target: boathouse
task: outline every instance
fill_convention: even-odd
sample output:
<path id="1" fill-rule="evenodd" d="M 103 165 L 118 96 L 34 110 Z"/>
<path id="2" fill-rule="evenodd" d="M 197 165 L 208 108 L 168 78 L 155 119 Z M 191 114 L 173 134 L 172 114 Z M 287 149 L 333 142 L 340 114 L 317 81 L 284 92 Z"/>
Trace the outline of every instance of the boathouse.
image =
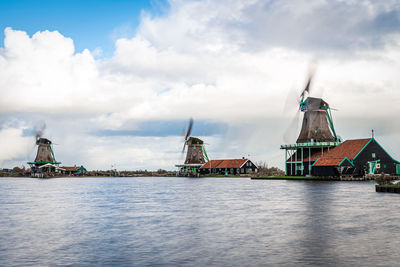
<path id="1" fill-rule="evenodd" d="M 333 148 L 328 151 L 313 156 L 311 160 L 315 160 L 312 164 L 312 175 L 317 176 L 340 176 L 344 175 L 359 176 L 366 174 L 373 174 L 382 173 L 394 175 L 400 175 L 400 162 L 392 158 L 374 138 L 369 138 L 365 139 L 348 140 Z"/>
<path id="2" fill-rule="evenodd" d="M 208 174 L 235 175 L 246 174 L 257 173 L 258 169 L 256 165 L 248 159 L 243 158 L 241 159 L 233 159 L 215 160 L 211 160 L 206 163 L 200 167 L 200 174 Z"/>

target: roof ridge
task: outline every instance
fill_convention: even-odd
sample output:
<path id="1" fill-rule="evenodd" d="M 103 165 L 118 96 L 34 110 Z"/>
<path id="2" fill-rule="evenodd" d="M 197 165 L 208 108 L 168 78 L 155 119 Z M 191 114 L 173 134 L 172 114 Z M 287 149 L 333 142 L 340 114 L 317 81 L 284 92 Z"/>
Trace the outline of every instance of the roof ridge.
<path id="1" fill-rule="evenodd" d="M 356 141 L 365 140 L 369 140 L 373 138 L 360 138 L 358 139 L 349 139 L 344 141 L 343 143 L 344 143 L 348 141 Z"/>

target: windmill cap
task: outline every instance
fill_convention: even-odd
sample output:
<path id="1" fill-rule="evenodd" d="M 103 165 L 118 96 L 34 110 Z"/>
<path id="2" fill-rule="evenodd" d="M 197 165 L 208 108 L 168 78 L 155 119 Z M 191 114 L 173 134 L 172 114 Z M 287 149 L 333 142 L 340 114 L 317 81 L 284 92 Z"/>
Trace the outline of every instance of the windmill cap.
<path id="1" fill-rule="evenodd" d="M 200 144 L 200 145 L 204 143 L 203 140 L 200 139 L 195 137 L 190 137 L 188 140 L 188 142 L 191 142 L 191 144 Z"/>
<path id="2" fill-rule="evenodd" d="M 49 139 L 43 138 L 38 138 L 36 142 L 36 144 L 44 144 L 48 145 L 46 144 L 50 144 L 52 143 Z"/>
<path id="3" fill-rule="evenodd" d="M 305 106 L 306 104 L 307 106 L 307 110 L 317 110 L 321 109 L 322 106 L 327 106 L 325 107 L 329 108 L 329 104 L 321 98 L 309 97 L 304 101 Z"/>

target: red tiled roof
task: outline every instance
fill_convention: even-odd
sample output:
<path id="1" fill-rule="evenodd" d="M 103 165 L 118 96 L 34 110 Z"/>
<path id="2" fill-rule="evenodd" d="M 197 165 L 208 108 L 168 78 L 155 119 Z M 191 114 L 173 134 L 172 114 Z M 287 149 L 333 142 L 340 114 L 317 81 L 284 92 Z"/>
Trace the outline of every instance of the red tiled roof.
<path id="1" fill-rule="evenodd" d="M 207 162 L 199 169 L 211 168 L 210 167 L 210 165 L 213 169 L 214 168 L 220 164 L 223 160 L 211 160 Z"/>
<path id="2" fill-rule="evenodd" d="M 215 168 L 239 168 L 249 159 L 231 159 L 227 160 L 213 160 L 209 161 L 203 165 L 200 169 Z"/>
<path id="3" fill-rule="evenodd" d="M 343 158 L 328 158 L 322 157 L 313 165 L 316 166 L 337 166 L 342 162 Z"/>
<path id="4" fill-rule="evenodd" d="M 63 167 L 59 167 L 68 171 L 76 171 L 80 168 L 76 166 L 72 167 L 62 166 Z"/>
<path id="5" fill-rule="evenodd" d="M 352 161 L 356 156 L 365 146 L 371 139 L 369 138 L 367 139 L 362 139 L 348 140 L 344 142 L 338 146 L 325 153 L 313 166 L 338 166 L 341 162 L 346 157 Z"/>

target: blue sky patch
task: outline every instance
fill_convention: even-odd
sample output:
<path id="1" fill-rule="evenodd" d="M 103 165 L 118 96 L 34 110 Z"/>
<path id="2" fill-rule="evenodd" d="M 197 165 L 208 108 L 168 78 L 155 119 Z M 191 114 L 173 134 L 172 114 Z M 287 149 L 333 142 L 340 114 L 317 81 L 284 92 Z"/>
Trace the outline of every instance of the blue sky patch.
<path id="1" fill-rule="evenodd" d="M 4 29 L 9 26 L 15 30 L 26 31 L 30 36 L 39 31 L 58 31 L 66 37 L 73 38 L 76 51 L 79 52 L 86 48 L 90 50 L 101 48 L 103 52 L 103 56 L 108 57 L 112 56 L 115 48 L 114 43 L 116 38 L 132 38 L 140 21 L 140 16 L 142 11 L 146 11 L 154 16 L 160 15 L 167 10 L 168 4 L 165 0 L 137 0 L 133 1 L 121 0 L 55 0 L 43 0 L 39 1 L 25 0 L 1 0 L 0 5 L 0 47 L 3 47 L 4 37 Z"/>

